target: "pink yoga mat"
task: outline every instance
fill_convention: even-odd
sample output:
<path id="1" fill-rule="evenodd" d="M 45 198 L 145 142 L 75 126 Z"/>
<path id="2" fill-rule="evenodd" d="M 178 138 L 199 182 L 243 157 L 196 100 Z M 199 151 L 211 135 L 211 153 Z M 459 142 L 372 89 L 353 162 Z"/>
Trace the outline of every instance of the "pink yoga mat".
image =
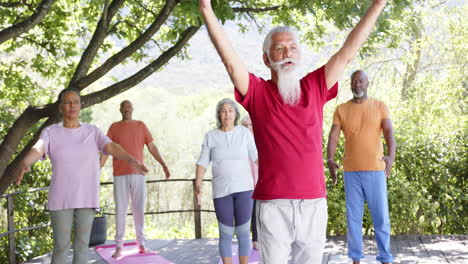
<path id="1" fill-rule="evenodd" d="M 251 249 L 249 260 L 248 264 L 260 264 L 260 258 L 259 251 L 254 249 Z M 232 248 L 232 263 L 235 264 L 239 264 L 238 251 L 238 247 L 237 245 L 233 245 Z M 219 264 L 223 264 L 222 261 L 222 259 L 220 259 Z"/>
<path id="2" fill-rule="evenodd" d="M 112 255 L 115 250 L 115 245 L 107 245 L 95 247 L 96 252 L 109 264 L 143 264 L 141 263 L 150 264 L 175 264 L 160 256 L 156 252 L 146 253 L 139 253 L 137 244 L 134 242 L 132 243 L 125 243 L 122 251 L 122 255 L 118 258 L 113 258 Z"/>

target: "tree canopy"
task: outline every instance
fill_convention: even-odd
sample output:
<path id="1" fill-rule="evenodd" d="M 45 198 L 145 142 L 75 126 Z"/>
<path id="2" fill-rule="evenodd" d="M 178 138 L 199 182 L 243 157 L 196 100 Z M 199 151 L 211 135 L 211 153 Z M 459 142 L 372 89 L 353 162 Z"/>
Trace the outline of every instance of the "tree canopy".
<path id="1" fill-rule="evenodd" d="M 39 1 L 13 1 L 0 4 L 1 29 L 0 34 L 0 55 L 8 59 L 0 61 L 0 85 L 1 101 L 4 106 L 1 115 L 7 120 L 2 123 L 0 154 L 0 194 L 13 182 L 12 169 L 36 140 L 42 128 L 58 120 L 54 95 L 63 88 L 74 87 L 84 92 L 82 103 L 83 108 L 102 102 L 137 85 L 153 73 L 164 74 L 163 67 L 174 56 L 189 58 L 185 48 L 189 40 L 201 27 L 202 21 L 198 12 L 198 0 L 174 0 L 160 1 L 138 0 Z M 222 22 L 235 21 L 241 30 L 246 30 L 248 23 L 255 23 L 260 29 L 273 24 L 285 24 L 299 28 L 304 34 L 304 38 L 309 45 L 319 46 L 323 44 L 320 39 L 325 33 L 326 25 L 333 25 L 342 30 L 352 29 L 371 1 L 322 1 L 250 0 L 236 1 L 214 0 L 214 9 Z M 400 27 L 389 22 L 402 19 L 402 13 L 413 5 L 413 1 L 400 0 L 389 3 L 365 49 L 370 49 L 376 44 L 397 45 Z M 124 77 L 112 76 L 112 70 L 129 61 L 144 63 L 142 68 L 134 70 Z M 113 82 L 100 82 L 105 78 L 111 78 Z"/>
<path id="2" fill-rule="evenodd" d="M 93 122 L 101 125 L 110 123 L 107 109 L 115 105 L 110 98 L 130 89 L 130 95 L 138 94 L 141 102 L 152 105 L 147 113 L 159 113 L 150 116 L 149 129 L 156 131 L 155 140 L 174 174 L 182 177 L 193 178 L 193 166 L 203 134 L 214 125 L 212 107 L 220 98 L 232 95 L 213 87 L 189 96 L 180 96 L 170 90 L 148 88 L 138 84 L 150 76 L 162 79 L 169 72 L 163 67 L 173 58 L 190 59 L 189 41 L 202 25 L 196 1 L 55 1 L 38 24 L 7 39 L 0 46 L 0 191 L 47 186 L 51 168 L 45 162 L 36 163 L 19 188 L 10 184 L 13 180 L 11 173 L 18 159 L 34 141 L 41 128 L 56 120 L 56 94 L 67 86 L 82 89 L 84 106 L 94 106 L 83 111 L 82 121 L 89 122 L 91 110 L 95 112 Z M 398 1 L 389 2 L 370 39 L 349 68 L 367 70 L 371 82 L 369 94 L 388 103 L 390 109 L 397 142 L 397 155 L 392 175 L 388 182 L 392 234 L 445 234 L 466 233 L 468 227 L 467 216 L 468 199 L 466 194 L 468 165 L 467 88 L 467 30 L 466 15 L 468 6 L 456 0 Z M 236 26 L 243 33 L 254 27 L 263 32 L 276 23 L 297 26 L 307 44 L 315 48 L 325 47 L 326 52 L 337 47 L 371 1 L 214 1 L 215 10 L 222 21 Z M 15 205 L 23 210 L 14 212 L 17 228 L 49 223 L 49 216 L 43 210 L 47 196 L 44 191 L 15 196 Z M 148 192 L 157 194 L 147 202 L 150 211 L 189 207 L 192 196 L 192 186 L 172 183 L 171 188 L 149 185 Z M 32 19 L 43 1 L 12 0 L 0 2 L 0 40 L 8 29 Z M 337 185 L 327 185 L 329 213 L 327 234 L 338 235 L 346 233 L 343 183 L 341 178 Z M 50 230 L 40 230 L 17 233 L 19 259 L 25 260 L 51 250 Z M 148 231 L 171 231 L 167 238 L 174 238 L 174 233 L 180 236 L 180 229 L 190 230 L 191 216 L 179 214 L 165 217 L 159 215 L 148 222 Z M 324 111 L 324 141 L 336 105 L 350 99 L 349 82 L 345 76 L 336 100 L 329 102 Z M 214 215 L 205 214 L 203 230 L 216 234 Z M 366 213 L 363 224 L 365 235 L 373 234 L 370 216 Z M 102 188 L 101 195 L 106 202 L 112 201 L 110 188 Z M 210 197 L 205 195 L 203 208 L 212 208 Z M 342 140 L 337 150 L 337 161 L 343 154 Z M 0 255 L 0 262 L 6 258 L 6 246 Z M 151 104 L 153 97 L 164 101 Z M 151 167 L 153 161 L 149 159 L 144 162 Z M 103 178 L 110 176 L 104 168 Z M 180 199 L 169 199 L 176 193 Z"/>

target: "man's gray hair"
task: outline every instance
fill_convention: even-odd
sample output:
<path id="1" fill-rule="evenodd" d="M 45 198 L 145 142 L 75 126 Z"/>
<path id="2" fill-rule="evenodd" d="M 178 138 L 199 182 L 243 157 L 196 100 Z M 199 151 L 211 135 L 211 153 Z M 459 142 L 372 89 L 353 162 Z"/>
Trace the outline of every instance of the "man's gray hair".
<path id="1" fill-rule="evenodd" d="M 272 42 L 272 36 L 277 33 L 281 33 L 286 32 L 292 34 L 297 44 L 298 43 L 299 44 L 298 40 L 298 36 L 297 31 L 292 28 L 288 26 L 278 26 L 270 30 L 270 31 L 265 38 L 263 44 L 263 52 L 270 56 L 270 50 Z"/>
<path id="2" fill-rule="evenodd" d="M 367 80 L 368 78 L 368 74 L 363 70 L 359 69 L 355 71 L 351 74 L 350 79 L 353 80 L 354 76 L 358 73 L 362 73 L 366 78 Z"/>
<path id="3" fill-rule="evenodd" d="M 123 100 L 120 104 L 120 107 L 121 109 L 124 103 L 129 103 L 133 108 L 133 103 L 129 100 L 125 99 L 127 100 Z"/>
<path id="4" fill-rule="evenodd" d="M 236 115 L 234 122 L 235 127 L 238 123 L 240 117 L 240 113 L 236 103 L 231 99 L 227 98 L 225 98 L 218 102 L 218 103 L 216 107 L 216 117 L 217 127 L 220 128 L 221 128 L 222 125 L 220 115 L 220 111 L 222 106 L 227 103 L 232 104 L 230 105 L 234 108 Z"/>

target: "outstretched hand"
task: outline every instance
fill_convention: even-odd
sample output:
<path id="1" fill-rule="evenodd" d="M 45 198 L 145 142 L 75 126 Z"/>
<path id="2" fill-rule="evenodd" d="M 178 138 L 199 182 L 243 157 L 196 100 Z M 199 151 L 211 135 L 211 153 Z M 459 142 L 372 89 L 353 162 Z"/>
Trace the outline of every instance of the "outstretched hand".
<path id="1" fill-rule="evenodd" d="M 394 160 L 395 159 L 389 156 L 385 156 L 381 159 L 385 162 L 386 167 L 385 165 L 385 174 L 387 178 L 389 178 L 391 174 L 391 170 Z"/>
<path id="2" fill-rule="evenodd" d="M 163 166 L 164 174 L 165 172 L 166 179 L 169 179 L 170 177 L 170 172 L 167 166 Z"/>
<path id="3" fill-rule="evenodd" d="M 20 184 L 25 173 L 29 171 L 30 169 L 30 167 L 25 164 L 20 164 L 19 168 L 17 169 L 16 184 L 18 185 Z"/>
<path id="4" fill-rule="evenodd" d="M 149 171 L 146 166 L 142 163 L 135 159 L 132 159 L 130 163 L 133 167 L 139 171 L 144 175 L 146 175 L 148 172 Z"/>
<path id="5" fill-rule="evenodd" d="M 333 183 L 333 184 L 337 184 L 337 179 L 336 170 L 339 169 L 339 165 L 336 164 L 333 160 L 329 159 L 327 162 L 327 163 L 329 170 Z"/>

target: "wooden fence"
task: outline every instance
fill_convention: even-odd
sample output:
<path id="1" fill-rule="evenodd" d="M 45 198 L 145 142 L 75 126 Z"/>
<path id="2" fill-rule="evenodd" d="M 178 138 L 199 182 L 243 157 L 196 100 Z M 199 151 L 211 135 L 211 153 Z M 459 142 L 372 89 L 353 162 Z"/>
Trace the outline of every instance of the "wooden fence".
<path id="1" fill-rule="evenodd" d="M 15 229 L 14 212 L 14 197 L 21 194 L 42 191 L 47 191 L 49 187 L 45 187 L 41 188 L 38 188 L 25 191 L 21 191 L 0 195 L 0 199 L 6 198 L 7 202 L 7 232 L 0 233 L 0 238 L 8 235 L 8 244 L 9 260 L 11 264 L 17 264 L 15 252 L 16 246 L 15 233 L 20 232 L 38 229 L 50 226 L 50 223 L 44 225 Z M 193 198 L 193 208 L 194 209 L 161 211 L 155 212 L 145 212 L 145 215 L 180 213 L 194 213 L 194 228 L 195 238 L 199 239 L 202 238 L 201 217 L 201 212 L 207 212 L 211 213 L 215 211 L 211 210 L 201 209 L 197 202 L 195 192 L 195 179 L 169 179 L 167 180 L 151 180 L 146 182 L 147 184 L 152 183 L 182 182 L 192 182 Z M 101 186 L 114 184 L 112 182 L 101 182 Z M 115 215 L 114 213 L 104 212 L 105 215 Z M 211 179 L 207 179 L 203 182 L 211 182 Z"/>

